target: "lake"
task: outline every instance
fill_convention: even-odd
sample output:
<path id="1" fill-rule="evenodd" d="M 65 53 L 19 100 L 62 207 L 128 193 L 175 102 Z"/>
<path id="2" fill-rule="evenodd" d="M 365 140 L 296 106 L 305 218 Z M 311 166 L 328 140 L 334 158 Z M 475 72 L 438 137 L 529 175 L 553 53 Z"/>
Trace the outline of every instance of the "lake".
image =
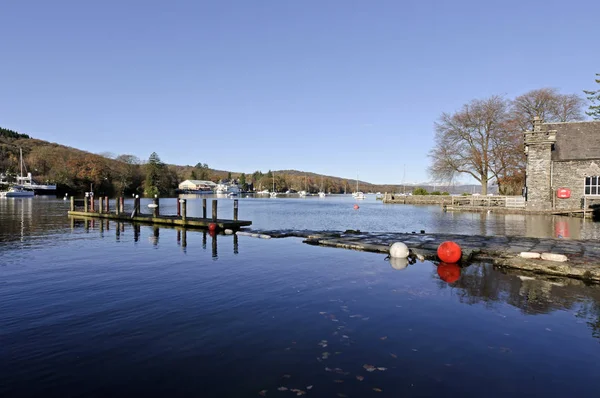
<path id="1" fill-rule="evenodd" d="M 341 397 L 414 397 L 597 396 L 600 365 L 600 287 L 571 280 L 538 278 L 499 271 L 484 263 L 454 270 L 457 280 L 431 262 L 413 264 L 402 270 L 394 269 L 383 255 L 304 245 L 300 239 L 259 239 L 109 222 L 70 220 L 64 215 L 69 205 L 60 199 L 0 199 L 0 397 L 74 396 L 91 397 L 121 396 L 218 397 L 294 396 Z M 350 197 L 320 199 L 240 199 L 240 218 L 253 220 L 255 228 L 344 229 L 444 232 L 536 234 L 555 230 L 556 218 L 532 220 L 486 215 L 444 213 L 435 207 L 385 206 L 375 200 L 360 202 L 356 212 Z M 567 226 L 573 235 L 595 236 L 596 225 L 576 219 Z M 225 217 L 231 210 L 231 201 L 223 200 L 219 211 Z M 175 206 L 175 198 L 162 200 L 163 211 Z M 198 204 L 190 206 L 190 211 L 199 211 Z"/>

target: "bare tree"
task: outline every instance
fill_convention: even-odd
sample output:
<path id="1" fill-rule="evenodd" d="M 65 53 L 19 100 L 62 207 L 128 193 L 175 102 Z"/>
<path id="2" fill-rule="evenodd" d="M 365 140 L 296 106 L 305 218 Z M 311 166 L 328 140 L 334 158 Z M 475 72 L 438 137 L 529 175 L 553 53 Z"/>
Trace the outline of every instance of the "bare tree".
<path id="1" fill-rule="evenodd" d="M 487 186 L 490 179 L 490 174 L 494 175 L 498 173 L 494 168 L 499 166 L 495 163 L 494 154 L 494 146 L 501 142 L 505 134 L 508 117 L 508 102 L 502 97 L 496 95 L 484 100 L 474 100 L 463 106 L 461 110 L 453 114 L 443 113 L 435 126 L 436 131 L 434 148 L 430 152 L 430 156 L 433 160 L 430 172 L 434 178 L 441 180 L 450 180 L 457 174 L 461 173 L 470 175 L 482 185 L 482 194 L 487 194 Z"/>
<path id="2" fill-rule="evenodd" d="M 532 122 L 535 117 L 539 117 L 546 122 L 564 122 L 582 120 L 583 118 L 582 108 L 584 104 L 584 99 L 575 94 L 560 94 L 556 88 L 543 88 L 530 91 L 515 98 L 511 103 L 511 112 L 514 119 L 516 120 L 521 131 L 531 130 L 533 127 Z"/>

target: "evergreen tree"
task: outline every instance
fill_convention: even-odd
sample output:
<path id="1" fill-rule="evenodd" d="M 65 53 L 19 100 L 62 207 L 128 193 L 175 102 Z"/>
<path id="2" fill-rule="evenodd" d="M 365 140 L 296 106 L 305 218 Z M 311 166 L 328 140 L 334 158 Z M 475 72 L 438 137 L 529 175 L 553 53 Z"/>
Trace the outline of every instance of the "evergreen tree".
<path id="1" fill-rule="evenodd" d="M 232 176 L 231 172 L 228 172 L 227 178 L 230 182 L 232 178 Z"/>
<path id="2" fill-rule="evenodd" d="M 590 116 L 596 120 L 600 120 L 600 89 L 592 91 L 583 90 L 587 96 L 588 100 L 592 103 L 590 104 L 589 111 L 585 113 Z M 595 80 L 596 83 L 600 84 L 600 78 Z M 600 73 L 597 73 L 596 76 L 600 77 Z"/>
<path id="3" fill-rule="evenodd" d="M 192 170 L 191 172 L 191 176 L 189 177 L 193 180 L 197 180 L 198 179 L 196 174 L 195 170 Z"/>
<path id="4" fill-rule="evenodd" d="M 239 178 L 239 185 L 240 185 L 242 190 L 245 191 L 247 191 L 248 185 L 247 185 L 245 173 L 242 173 Z"/>

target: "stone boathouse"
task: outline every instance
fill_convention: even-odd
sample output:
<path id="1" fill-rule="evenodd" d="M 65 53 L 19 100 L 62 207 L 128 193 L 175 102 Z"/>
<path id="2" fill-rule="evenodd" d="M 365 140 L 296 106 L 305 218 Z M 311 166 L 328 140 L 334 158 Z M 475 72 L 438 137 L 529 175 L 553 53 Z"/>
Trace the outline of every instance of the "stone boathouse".
<path id="1" fill-rule="evenodd" d="M 600 121 L 567 122 L 563 123 L 545 123 L 537 117 L 534 121 L 533 131 L 524 132 L 525 151 L 527 158 L 525 191 L 527 210 L 567 210 L 588 208 L 591 204 L 600 203 Z"/>

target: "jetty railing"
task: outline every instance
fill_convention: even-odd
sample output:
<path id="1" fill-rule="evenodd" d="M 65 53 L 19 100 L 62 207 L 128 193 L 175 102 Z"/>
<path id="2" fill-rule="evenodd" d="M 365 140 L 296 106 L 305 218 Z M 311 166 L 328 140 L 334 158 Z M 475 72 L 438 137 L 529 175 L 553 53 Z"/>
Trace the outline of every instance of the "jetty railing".
<path id="1" fill-rule="evenodd" d="M 450 205 L 452 208 L 469 207 L 495 207 L 518 208 L 525 208 L 525 198 L 521 196 L 453 196 Z"/>

